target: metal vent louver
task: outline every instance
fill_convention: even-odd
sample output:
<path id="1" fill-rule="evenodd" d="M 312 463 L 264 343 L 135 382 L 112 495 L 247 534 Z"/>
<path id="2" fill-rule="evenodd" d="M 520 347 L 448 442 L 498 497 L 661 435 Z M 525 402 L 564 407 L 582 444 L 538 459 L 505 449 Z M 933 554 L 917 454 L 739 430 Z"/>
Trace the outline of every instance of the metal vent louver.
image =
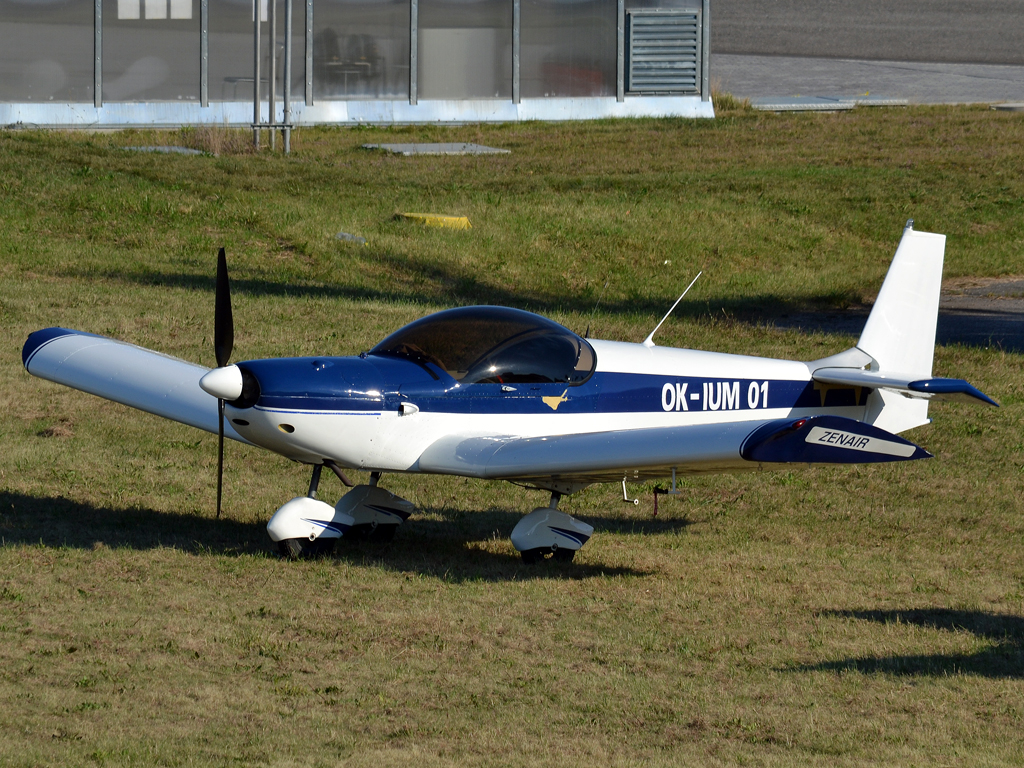
<path id="1" fill-rule="evenodd" d="M 637 9 L 627 11 L 629 36 L 628 45 L 627 90 L 636 93 L 699 93 L 701 78 L 701 13 L 699 9 L 675 9 L 671 10 Z"/>

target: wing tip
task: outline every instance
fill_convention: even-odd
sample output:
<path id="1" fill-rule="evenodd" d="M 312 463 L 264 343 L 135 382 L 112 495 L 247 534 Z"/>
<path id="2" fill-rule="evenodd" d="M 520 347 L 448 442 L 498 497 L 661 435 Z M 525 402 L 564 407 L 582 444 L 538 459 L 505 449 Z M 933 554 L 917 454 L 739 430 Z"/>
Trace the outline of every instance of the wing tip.
<path id="1" fill-rule="evenodd" d="M 50 327 L 33 332 L 28 337 L 23 347 L 22 354 L 22 359 L 24 367 L 28 370 L 30 362 L 34 356 L 40 349 L 56 339 L 71 335 L 79 335 L 79 332 L 59 327 Z"/>

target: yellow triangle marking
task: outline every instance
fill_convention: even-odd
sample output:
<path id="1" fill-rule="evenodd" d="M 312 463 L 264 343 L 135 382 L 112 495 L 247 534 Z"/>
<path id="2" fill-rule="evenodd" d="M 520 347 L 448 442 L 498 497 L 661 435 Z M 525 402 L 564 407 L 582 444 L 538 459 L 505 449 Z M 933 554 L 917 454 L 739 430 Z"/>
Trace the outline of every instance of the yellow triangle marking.
<path id="1" fill-rule="evenodd" d="M 550 396 L 548 397 L 542 397 L 542 401 L 553 410 L 557 410 L 560 404 L 568 400 L 566 396 L 568 389 L 566 389 L 561 396 L 555 397 Z"/>

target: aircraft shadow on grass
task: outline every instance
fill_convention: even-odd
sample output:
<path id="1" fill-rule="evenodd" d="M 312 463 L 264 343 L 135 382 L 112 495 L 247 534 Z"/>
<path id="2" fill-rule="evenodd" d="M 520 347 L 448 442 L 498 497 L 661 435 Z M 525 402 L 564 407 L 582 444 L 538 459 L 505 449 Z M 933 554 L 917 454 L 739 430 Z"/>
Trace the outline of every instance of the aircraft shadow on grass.
<path id="1" fill-rule="evenodd" d="M 525 292 L 481 281 L 474 272 L 441 265 L 436 262 L 383 253 L 376 259 L 402 278 L 390 281 L 390 288 L 375 288 L 337 284 L 299 284 L 257 279 L 232 279 L 233 291 L 256 296 L 308 296 L 359 301 L 390 301 L 406 303 L 465 305 L 470 304 L 492 304 L 526 309 L 544 314 L 559 310 L 590 316 L 601 292 L 593 286 L 575 295 L 539 291 Z M 835 293 L 790 299 L 768 294 L 740 298 L 704 297 L 680 302 L 673 316 L 692 318 L 720 316 L 746 323 L 809 332 L 837 333 L 858 337 L 866 320 L 869 308 L 844 310 L 835 308 L 855 303 L 857 296 Z M 1008 352 L 1024 353 L 1024 314 L 1005 303 L 989 309 L 940 309 L 937 333 L 937 343 L 998 348 Z M 150 271 L 132 273 L 112 272 L 101 275 L 83 272 L 76 276 L 94 278 L 98 276 L 150 286 L 182 287 L 214 293 L 215 277 L 178 272 Z M 624 299 L 601 301 L 600 309 L 603 316 L 661 316 L 671 302 L 671 297 L 633 296 Z"/>
<path id="2" fill-rule="evenodd" d="M 143 509 L 114 509 L 62 498 L 43 498 L 3 491 L 0 495 L 0 535 L 4 546 L 21 545 L 57 548 L 93 549 L 99 546 L 144 550 L 166 547 L 199 555 L 234 556 L 247 554 L 277 556 L 263 522 L 238 522 L 226 516 L 218 520 L 203 516 Z M 405 524 L 392 542 L 340 541 L 331 557 L 355 564 L 431 576 L 450 581 L 506 581 L 545 578 L 576 580 L 605 576 L 650 575 L 646 570 L 581 562 L 562 564 L 549 560 L 527 568 L 516 553 L 492 553 L 478 545 L 494 537 L 505 541 L 522 514 L 504 511 L 464 512 L 428 508 L 422 511 L 428 519 L 415 516 Z M 650 534 L 678 530 L 691 524 L 687 520 L 583 518 L 598 530 Z"/>
<path id="3" fill-rule="evenodd" d="M 936 332 L 936 343 L 940 345 L 961 345 L 970 347 L 993 348 L 1012 353 L 1024 353 L 1024 313 L 1014 310 L 1008 303 L 1001 306 L 994 303 L 993 308 L 947 309 L 940 306 Z M 782 307 L 779 312 L 759 314 L 761 321 L 782 329 L 789 329 L 807 332 L 840 333 L 858 337 L 868 317 L 869 309 L 845 310 L 791 310 Z"/>
<path id="4" fill-rule="evenodd" d="M 586 290 L 576 295 L 510 289 L 480 281 L 472 275 L 448 271 L 436 264 L 417 264 L 411 260 L 401 259 L 401 266 L 396 268 L 407 275 L 406 280 L 393 281 L 390 289 L 322 283 L 306 284 L 231 277 L 231 293 L 254 296 L 327 298 L 354 301 L 377 301 L 407 304 L 440 304 L 454 306 L 484 304 L 514 307 L 544 314 L 555 312 L 573 312 L 588 317 L 598 301 L 601 291 Z M 845 298 L 831 295 L 811 298 L 795 303 L 768 294 L 740 299 L 705 299 L 681 302 L 673 312 L 673 317 L 697 317 L 719 314 L 744 317 L 760 314 L 782 314 L 808 306 L 831 306 Z M 71 276 L 92 279 L 99 277 L 146 286 L 166 286 L 214 293 L 215 278 L 188 273 L 173 273 L 150 271 L 132 273 L 112 271 L 105 273 L 71 271 Z M 600 312 L 606 316 L 629 316 L 646 315 L 662 317 L 675 297 L 632 296 L 618 301 L 605 298 L 599 302 Z"/>
<path id="5" fill-rule="evenodd" d="M 927 676 L 942 677 L 960 674 L 991 678 L 1024 679 L 1024 617 L 980 611 L 945 609 L 911 609 L 890 611 L 870 610 L 825 611 L 820 616 L 850 618 L 886 624 L 905 624 L 949 632 L 967 632 L 991 642 L 989 646 L 973 654 L 929 654 L 894 656 L 872 656 L 851 658 L 798 667 L 796 671 L 859 671 L 864 673 L 903 676 Z"/>

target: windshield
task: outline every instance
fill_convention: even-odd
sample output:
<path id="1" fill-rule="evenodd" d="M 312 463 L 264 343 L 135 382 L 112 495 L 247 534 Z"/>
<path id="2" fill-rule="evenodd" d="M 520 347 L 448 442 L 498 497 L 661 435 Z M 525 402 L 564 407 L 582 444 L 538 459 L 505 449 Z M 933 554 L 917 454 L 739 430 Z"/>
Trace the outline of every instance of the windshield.
<path id="1" fill-rule="evenodd" d="M 561 325 L 535 314 L 510 308 L 485 306 L 460 308 L 437 313 L 413 322 L 392 334 L 370 350 L 370 354 L 402 356 L 422 364 L 431 363 L 463 383 L 532 383 L 555 382 L 578 384 L 589 378 L 596 365 L 596 357 L 592 348 L 585 340 Z"/>

